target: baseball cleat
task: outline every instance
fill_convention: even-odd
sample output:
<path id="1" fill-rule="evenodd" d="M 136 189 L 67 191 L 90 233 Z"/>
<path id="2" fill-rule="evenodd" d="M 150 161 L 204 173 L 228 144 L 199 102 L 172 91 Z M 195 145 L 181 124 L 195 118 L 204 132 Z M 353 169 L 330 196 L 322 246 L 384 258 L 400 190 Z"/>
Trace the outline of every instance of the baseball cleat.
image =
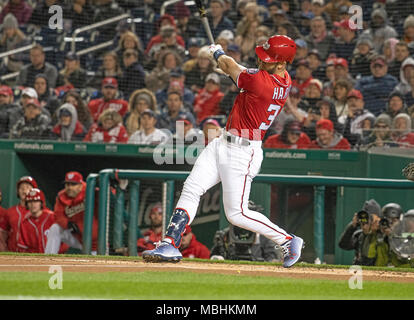
<path id="1" fill-rule="evenodd" d="M 148 250 L 144 251 L 142 255 L 143 259 L 147 262 L 178 262 L 182 259 L 182 255 L 180 251 L 171 244 L 167 242 L 162 241 L 157 243 L 156 248 L 152 250 Z"/>
<path id="2" fill-rule="evenodd" d="M 299 260 L 301 255 L 301 251 L 303 247 L 304 242 L 302 238 L 296 236 L 292 236 L 294 237 L 286 242 L 280 246 L 282 250 L 284 258 L 283 267 L 288 268 L 292 266 Z"/>

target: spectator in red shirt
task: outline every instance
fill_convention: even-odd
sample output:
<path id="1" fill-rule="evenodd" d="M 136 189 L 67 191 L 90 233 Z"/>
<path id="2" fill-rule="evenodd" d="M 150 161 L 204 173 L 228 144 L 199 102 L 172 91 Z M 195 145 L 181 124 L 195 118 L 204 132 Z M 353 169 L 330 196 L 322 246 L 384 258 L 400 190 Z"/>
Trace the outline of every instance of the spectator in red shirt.
<path id="1" fill-rule="evenodd" d="M 334 130 L 334 125 L 332 121 L 328 119 L 320 119 L 316 124 L 316 133 L 317 139 L 312 141 L 312 147 L 315 149 L 337 149 L 348 150 L 350 149 L 350 145 L 347 139 L 345 138 L 339 133 Z"/>
<path id="2" fill-rule="evenodd" d="M 199 91 L 194 100 L 194 112 L 196 113 L 197 123 L 199 124 L 206 118 L 210 116 L 217 115 L 220 113 L 220 101 L 223 99 L 224 95 L 220 90 L 220 79 L 218 74 L 214 73 L 210 73 L 205 80 L 205 86 Z"/>
<path id="3" fill-rule="evenodd" d="M 401 113 L 396 115 L 392 123 L 392 129 L 393 127 L 392 136 L 393 140 L 398 143 L 400 147 L 407 148 L 414 148 L 414 133 L 411 132 L 411 125 L 412 121 L 409 115 L 405 113 Z"/>
<path id="4" fill-rule="evenodd" d="M 2 242 L 4 248 L 4 243 L 7 242 L 7 250 L 13 252 L 17 252 L 17 245 L 20 235 L 20 226 L 23 219 L 27 213 L 25 202 L 25 198 L 27 193 L 33 188 L 37 188 L 38 186 L 36 181 L 32 177 L 28 176 L 22 176 L 17 182 L 16 186 L 17 196 L 19 199 L 19 203 L 15 206 L 8 209 L 7 212 L 0 221 L 0 242 Z"/>
<path id="5" fill-rule="evenodd" d="M 95 99 L 91 100 L 88 105 L 91 114 L 94 121 L 96 122 L 101 114 L 106 110 L 109 109 L 115 110 L 117 112 L 123 117 L 127 113 L 128 109 L 128 102 L 122 99 L 117 98 L 118 92 L 118 82 L 115 78 L 107 77 L 102 80 L 102 90 L 103 98 Z"/>
<path id="6" fill-rule="evenodd" d="M 58 122 L 52 131 L 53 138 L 55 138 L 59 141 L 81 141 L 85 136 L 87 132 L 85 128 L 78 119 L 77 109 L 70 103 L 65 103 L 57 110 Z"/>
<path id="7" fill-rule="evenodd" d="M 51 226 L 49 230 L 47 242 L 45 249 L 45 254 L 57 254 L 61 246 L 62 242 L 66 244 L 71 248 L 82 249 L 84 225 L 85 204 L 86 192 L 86 184 L 81 173 L 74 171 L 66 172 L 64 183 L 66 187 L 57 194 L 54 210 L 56 223 Z M 97 247 L 98 227 L 97 211 L 95 210 L 93 218 L 92 231 L 92 250 L 95 251 Z M 95 208 L 97 207 L 95 203 Z"/>
<path id="8" fill-rule="evenodd" d="M 155 245 L 157 242 L 162 240 L 162 208 L 161 203 L 156 203 L 151 209 L 150 214 L 149 212 L 150 228 L 143 234 L 143 238 L 139 238 L 137 241 L 138 255 L 141 255 L 143 251 L 155 249 Z"/>
<path id="9" fill-rule="evenodd" d="M 33 10 L 31 6 L 24 0 L 9 0 L 6 5 L 5 5 L 1 11 L 0 16 L 0 23 L 3 23 L 3 19 L 8 13 L 12 13 L 16 18 L 19 24 L 19 25 L 23 25 L 27 23 L 29 20 L 32 14 Z"/>
<path id="10" fill-rule="evenodd" d="M 310 147 L 311 141 L 309 137 L 302 130 L 302 126 L 300 122 L 295 120 L 289 120 L 285 122 L 283 130 L 280 134 L 276 134 L 271 136 L 266 140 L 264 144 L 264 148 L 269 148 L 292 149 L 306 149 Z"/>
<path id="11" fill-rule="evenodd" d="M 47 236 L 49 229 L 55 222 L 55 217 L 53 212 L 44 206 L 45 201 L 43 192 L 37 188 L 33 188 L 28 193 L 25 198 L 26 207 L 28 212 L 22 220 L 20 227 L 20 236 L 17 244 L 19 252 L 40 253 L 44 253 L 47 241 Z"/>
<path id="12" fill-rule="evenodd" d="M 123 120 L 120 114 L 116 110 L 108 109 L 99 116 L 98 123 L 93 124 L 89 130 L 83 141 L 89 142 L 108 143 L 126 143 L 128 140 L 128 134 L 126 129 L 123 124 Z"/>
<path id="13" fill-rule="evenodd" d="M 181 253 L 184 258 L 191 258 L 210 259 L 210 252 L 208 248 L 203 244 L 197 240 L 195 235 L 192 232 L 191 226 L 187 225 L 184 232 L 180 248 Z"/>
<path id="14" fill-rule="evenodd" d="M 302 97 L 305 93 L 305 89 L 309 86 L 311 80 L 313 79 L 312 74 L 312 70 L 309 65 L 309 63 L 306 59 L 302 59 L 297 62 L 297 65 L 295 79 L 293 79 L 292 84 L 293 87 L 297 87 L 299 89 L 299 93 Z"/>

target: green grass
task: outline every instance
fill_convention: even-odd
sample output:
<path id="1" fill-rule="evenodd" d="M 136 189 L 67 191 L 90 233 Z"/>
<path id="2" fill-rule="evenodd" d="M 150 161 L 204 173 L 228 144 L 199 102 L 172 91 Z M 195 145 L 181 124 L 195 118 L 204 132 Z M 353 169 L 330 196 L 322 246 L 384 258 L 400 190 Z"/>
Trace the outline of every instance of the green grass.
<path id="1" fill-rule="evenodd" d="M 30 273 L 16 272 L 5 272 L 0 274 L 0 298 L 45 298 L 58 299 L 62 298 L 89 299 L 125 299 L 166 300 L 179 298 L 184 300 L 227 299 L 233 300 L 306 299 L 414 299 L 414 285 L 400 283 L 365 281 L 362 290 L 350 289 L 347 281 L 278 278 L 259 276 L 203 274 L 188 272 L 129 272 L 125 273 L 109 272 L 103 273 L 63 272 L 63 288 L 53 290 L 49 288 L 49 280 L 52 275 L 45 272 L 34 272 Z"/>
<path id="2" fill-rule="evenodd" d="M 206 300 L 210 299 L 219 300 L 275 300 L 292 299 L 315 300 L 319 299 L 328 300 L 348 299 L 352 300 L 369 299 L 414 299 L 414 284 L 373 281 L 364 281 L 362 290 L 349 288 L 347 280 L 297 279 L 284 277 L 255 276 L 239 274 L 226 275 L 222 274 L 188 272 L 184 270 L 181 272 L 148 271 L 140 272 L 104 272 L 100 273 L 72 272 L 63 271 L 63 288 L 53 290 L 49 288 L 49 280 L 54 275 L 47 272 L 0 272 L 0 299 L 38 298 L 45 299 L 132 299 L 155 300 Z M 363 269 L 378 270 L 413 272 L 411 269 L 369 268 Z M 301 264 L 301 267 L 337 268 L 336 266 Z M 71 258 L 103 259 L 105 257 L 70 255 Z M 136 260 L 136 257 L 115 257 L 111 256 L 110 259 L 125 260 Z M 230 263 L 230 261 L 220 261 L 219 263 Z M 338 266 L 342 268 L 349 268 L 349 266 Z"/>

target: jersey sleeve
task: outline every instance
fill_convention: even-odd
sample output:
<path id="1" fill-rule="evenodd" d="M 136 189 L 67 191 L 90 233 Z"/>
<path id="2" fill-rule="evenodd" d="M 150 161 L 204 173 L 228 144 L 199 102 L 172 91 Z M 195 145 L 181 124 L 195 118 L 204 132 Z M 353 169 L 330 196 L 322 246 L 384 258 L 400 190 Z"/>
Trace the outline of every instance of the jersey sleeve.
<path id="1" fill-rule="evenodd" d="M 261 91 L 263 84 L 261 80 L 261 73 L 259 69 L 244 69 L 239 75 L 237 79 L 237 85 L 239 89 L 243 89 L 251 92 L 258 93 Z"/>

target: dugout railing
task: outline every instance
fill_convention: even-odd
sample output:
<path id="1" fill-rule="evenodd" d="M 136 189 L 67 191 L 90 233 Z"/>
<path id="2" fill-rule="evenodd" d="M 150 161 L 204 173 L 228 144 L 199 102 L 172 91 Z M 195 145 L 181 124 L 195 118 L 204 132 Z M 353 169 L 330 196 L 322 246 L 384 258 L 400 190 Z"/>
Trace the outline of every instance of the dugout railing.
<path id="1" fill-rule="evenodd" d="M 83 241 L 83 253 L 90 254 L 92 247 L 92 223 L 96 202 L 98 206 L 98 244 L 97 251 L 99 255 L 109 255 L 108 237 L 109 209 L 110 196 L 115 197 L 113 229 L 114 233 L 113 239 L 115 248 L 121 246 L 121 237 L 119 233 L 122 228 L 125 206 L 125 189 L 120 186 L 122 182 L 128 181 L 129 205 L 128 233 L 127 242 L 129 256 L 137 256 L 137 239 L 138 231 L 137 227 L 140 181 L 144 179 L 158 180 L 163 182 L 163 192 L 164 230 L 165 228 L 165 221 L 169 221 L 174 208 L 174 200 L 175 180 L 185 180 L 190 172 L 175 171 L 131 170 L 105 169 L 96 174 L 90 174 L 87 178 L 87 184 Z M 328 176 L 260 174 L 254 178 L 253 183 L 300 185 L 314 186 L 314 219 L 313 223 L 314 235 L 314 248 L 316 256 L 320 261 L 324 261 L 324 245 L 325 187 L 334 187 L 378 188 L 387 189 L 414 189 L 414 182 L 405 180 L 391 179 L 355 178 Z M 111 181 L 117 182 L 115 193 L 111 192 Z M 96 194 L 99 199 L 94 199 Z"/>

